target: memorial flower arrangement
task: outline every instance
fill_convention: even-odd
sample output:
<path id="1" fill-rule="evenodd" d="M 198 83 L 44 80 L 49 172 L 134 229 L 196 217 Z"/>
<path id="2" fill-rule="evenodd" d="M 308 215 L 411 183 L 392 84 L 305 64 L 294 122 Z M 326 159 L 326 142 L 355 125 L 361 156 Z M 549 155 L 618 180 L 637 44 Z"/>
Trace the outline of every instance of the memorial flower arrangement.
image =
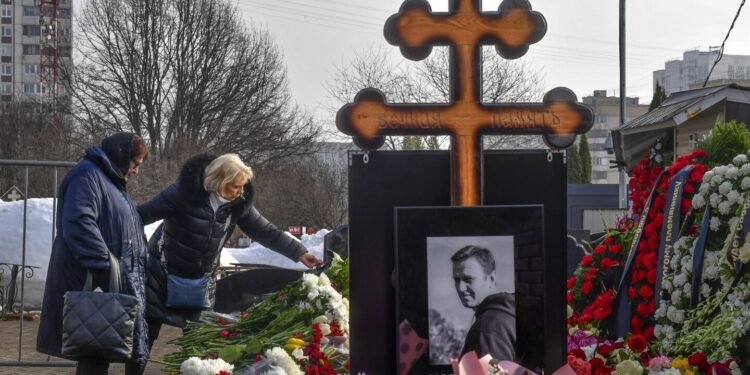
<path id="1" fill-rule="evenodd" d="M 742 154 L 735 157 L 731 164 L 715 167 L 704 175 L 702 183 L 692 202 L 694 210 L 703 210 L 696 221 L 704 224 L 697 233 L 679 239 L 673 257 L 669 263 L 671 274 L 664 279 L 663 286 L 670 298 L 662 300 L 656 315 L 658 322 L 656 333 L 663 351 L 673 353 L 704 352 L 712 361 L 726 360 L 747 354 L 747 349 L 739 346 L 750 330 L 750 292 L 747 287 L 750 279 L 743 270 L 750 258 L 750 238 L 745 234 L 750 188 L 750 164 L 746 155 Z M 695 309 L 691 309 L 691 292 L 696 286 L 691 285 L 695 271 L 694 259 L 701 236 L 705 236 L 699 291 L 699 296 L 702 301 Z M 708 214 L 707 220 L 702 219 Z"/>
<path id="2" fill-rule="evenodd" d="M 646 217 L 641 216 L 640 220 L 645 220 L 642 236 L 636 250 L 631 275 L 630 286 L 627 291 L 633 310 L 630 326 L 632 334 L 643 335 L 650 341 L 654 341 L 654 315 L 656 308 L 655 295 L 656 291 L 655 286 L 657 275 L 658 252 L 662 238 L 662 229 L 666 207 L 668 188 L 672 177 L 689 165 L 694 165 L 687 177 L 676 207 L 680 211 L 681 217 L 685 217 L 691 207 L 691 200 L 699 183 L 701 183 L 705 168 L 701 163 L 706 157 L 705 151 L 697 150 L 691 153 L 677 158 L 674 163 L 667 168 L 662 177 L 655 182 L 653 200 Z M 675 233 L 680 230 L 675 228 Z"/>
<path id="3" fill-rule="evenodd" d="M 221 359 L 201 359 L 197 357 L 190 357 L 180 365 L 180 374 L 187 375 L 231 375 L 234 367 Z"/>
<path id="4" fill-rule="evenodd" d="M 210 312 L 204 312 L 199 323 L 189 322 L 184 335 L 173 340 L 182 350 L 165 355 L 166 373 L 180 373 L 181 368 L 197 361 L 219 359 L 234 366 L 235 372 L 249 368 L 265 368 L 264 374 L 348 374 L 349 345 L 348 262 L 336 256 L 329 270 L 319 276 L 306 272 L 301 279 L 238 315 L 228 315 Z"/>

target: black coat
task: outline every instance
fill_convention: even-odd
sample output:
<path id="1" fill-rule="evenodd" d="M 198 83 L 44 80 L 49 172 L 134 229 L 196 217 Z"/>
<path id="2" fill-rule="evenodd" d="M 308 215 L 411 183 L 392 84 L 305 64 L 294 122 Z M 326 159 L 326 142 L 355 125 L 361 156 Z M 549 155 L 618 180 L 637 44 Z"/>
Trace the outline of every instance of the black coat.
<path id="1" fill-rule="evenodd" d="M 515 307 L 515 295 L 508 293 L 498 293 L 486 297 L 475 310 L 474 321 L 467 334 L 461 355 L 474 350 L 478 357 L 482 358 L 487 354 L 498 360 L 506 360 L 515 361 L 516 330 Z"/>
<path id="2" fill-rule="evenodd" d="M 133 203 L 125 190 L 125 183 L 122 173 L 113 163 L 101 148 L 95 147 L 87 150 L 85 158 L 69 171 L 61 183 L 57 205 L 56 232 L 50 259 L 45 288 L 37 345 L 37 351 L 61 358 L 63 297 L 66 291 L 77 291 L 83 289 L 87 270 L 99 271 L 109 269 L 109 251 L 120 260 L 122 292 L 136 296 L 140 303 L 136 320 L 134 342 L 134 360 L 143 362 L 148 359 L 147 332 L 145 317 L 145 281 L 146 245 L 140 218 Z"/>
<path id="3" fill-rule="evenodd" d="M 169 273 L 188 278 L 197 278 L 214 271 L 218 265 L 218 259 L 224 243 L 236 226 L 255 241 L 295 261 L 307 251 L 303 245 L 277 228 L 261 215 L 253 205 L 254 185 L 249 182 L 245 186 L 243 196 L 223 205 L 214 213 L 209 200 L 210 194 L 203 188 L 204 170 L 216 156 L 203 154 L 194 157 L 185 163 L 176 182 L 171 185 L 150 201 L 138 207 L 145 225 L 164 218 L 161 230 L 156 232 L 149 243 L 149 276 L 160 280 L 148 281 L 149 302 L 149 316 L 160 320 L 165 323 L 181 326 L 185 323 L 163 316 L 172 312 L 163 306 L 164 290 L 162 281 L 166 276 L 160 275 L 161 259 L 157 243 L 158 237 L 163 236 L 162 250 L 166 259 L 166 268 Z M 191 312 L 179 312 L 185 317 Z"/>

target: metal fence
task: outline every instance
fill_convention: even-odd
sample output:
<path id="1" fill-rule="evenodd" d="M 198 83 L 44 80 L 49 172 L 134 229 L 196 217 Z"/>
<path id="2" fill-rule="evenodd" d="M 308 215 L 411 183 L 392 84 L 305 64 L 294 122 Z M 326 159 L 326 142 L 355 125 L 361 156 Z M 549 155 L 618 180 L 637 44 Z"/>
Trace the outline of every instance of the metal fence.
<path id="1" fill-rule="evenodd" d="M 54 242 L 58 183 L 58 168 L 69 168 L 77 164 L 73 162 L 56 161 L 19 160 L 0 160 L 0 168 L 23 168 L 23 222 L 21 254 L 20 264 L 12 263 L 0 263 L 0 284 L 3 288 L 0 295 L 3 308 L 1 313 L 3 317 L 15 313 L 15 296 L 20 291 L 20 306 L 18 310 L 18 334 L 17 359 L 13 360 L 0 360 L 0 366 L 56 367 L 75 367 L 75 362 L 70 361 L 52 360 L 48 355 L 46 360 L 33 360 L 25 359 L 24 352 L 24 325 L 26 309 L 25 298 L 25 279 L 33 277 L 34 271 L 37 267 L 26 264 L 28 210 L 29 168 L 38 168 L 51 169 L 52 184 L 51 189 L 53 199 L 52 230 L 50 234 Z M 4 269 L 8 269 L 10 273 L 7 283 L 3 280 Z M 5 336 L 0 339 L 6 342 L 11 338 Z M 7 348 L 8 346 L 0 345 L 0 347 Z M 17 193 L 14 199 L 18 198 Z M 20 276 L 20 280 L 16 279 Z"/>

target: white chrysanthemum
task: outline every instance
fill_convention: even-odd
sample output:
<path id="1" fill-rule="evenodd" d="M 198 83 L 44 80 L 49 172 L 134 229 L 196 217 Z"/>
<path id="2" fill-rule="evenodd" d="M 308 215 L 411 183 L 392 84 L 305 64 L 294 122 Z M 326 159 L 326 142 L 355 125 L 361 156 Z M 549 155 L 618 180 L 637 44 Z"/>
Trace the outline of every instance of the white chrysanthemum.
<path id="1" fill-rule="evenodd" d="M 730 165 L 727 170 L 725 174 L 725 178 L 733 180 L 736 179 L 739 173 L 739 169 L 732 165 Z"/>
<path id="2" fill-rule="evenodd" d="M 692 200 L 692 206 L 697 209 L 697 208 L 701 208 L 705 206 L 706 202 L 704 197 L 702 195 L 698 194 L 694 196 Z"/>
<path id="3" fill-rule="evenodd" d="M 735 165 L 741 165 L 748 162 L 748 159 L 746 155 L 743 154 L 739 154 L 733 158 L 732 163 Z"/>
<path id="4" fill-rule="evenodd" d="M 707 183 L 702 183 L 699 188 L 698 190 L 700 195 L 705 195 L 710 191 L 711 187 L 711 185 Z"/>
<path id="5" fill-rule="evenodd" d="M 719 167 L 715 167 L 713 170 L 717 177 L 718 176 L 724 176 L 728 168 L 727 166 L 717 166 Z"/>
<path id="6" fill-rule="evenodd" d="M 684 320 L 684 311 L 676 308 L 677 307 L 671 306 L 670 306 L 667 311 L 667 318 L 671 321 L 679 324 L 683 322 Z"/>
<path id="7" fill-rule="evenodd" d="M 720 221 L 718 217 L 712 217 L 710 220 L 709 224 L 709 228 L 714 231 L 718 231 L 720 226 Z"/>
<path id="8" fill-rule="evenodd" d="M 709 183 L 715 175 L 713 171 L 709 171 L 703 174 L 703 183 Z"/>
<path id="9" fill-rule="evenodd" d="M 303 372 L 299 368 L 295 362 L 284 349 L 278 347 L 274 347 L 265 351 L 265 357 L 269 362 L 270 364 L 275 365 L 282 368 L 288 375 L 303 375 Z"/>
<path id="10" fill-rule="evenodd" d="M 719 204 L 717 208 L 722 215 L 728 215 L 731 210 L 732 206 L 728 201 L 724 201 L 720 203 Z"/>
<path id="11" fill-rule="evenodd" d="M 329 287 L 332 285 L 330 280 L 326 274 L 324 273 L 322 273 L 319 278 L 318 285 L 325 287 Z"/>
<path id="12" fill-rule="evenodd" d="M 666 279 L 662 280 L 662 289 L 663 289 L 667 292 L 671 292 L 673 288 L 673 286 L 671 282 L 668 278 L 664 278 Z"/>
<path id="13" fill-rule="evenodd" d="M 731 182 L 727 181 L 725 181 L 719 185 L 719 193 L 722 195 L 726 195 L 732 190 L 732 186 Z"/>
<path id="14" fill-rule="evenodd" d="M 683 273 L 680 273 L 674 277 L 673 281 L 672 281 L 675 287 L 675 288 L 679 288 L 683 286 L 688 280 L 687 275 Z"/>
<path id="15" fill-rule="evenodd" d="M 712 193 L 709 197 L 709 201 L 711 206 L 714 208 L 716 208 L 721 200 L 720 196 L 717 194 L 716 193 Z"/>
<path id="16" fill-rule="evenodd" d="M 308 273 L 304 273 L 302 277 L 302 279 L 304 286 L 308 289 L 313 288 L 317 286 L 319 282 L 319 280 L 318 276 Z"/>
<path id="17" fill-rule="evenodd" d="M 727 200 L 730 204 L 734 204 L 739 202 L 741 198 L 741 194 L 737 191 L 733 189 L 727 194 Z"/>
<path id="18" fill-rule="evenodd" d="M 659 318 L 667 316 L 666 315 L 667 309 L 667 305 L 665 301 L 660 301 L 658 306 L 655 311 L 655 318 Z M 656 328 L 655 330 L 655 335 L 656 333 Z"/>
<path id="19" fill-rule="evenodd" d="M 692 266 L 693 261 L 692 256 L 688 255 L 684 255 L 686 256 L 682 257 L 680 262 L 682 267 L 683 268 L 692 270 Z"/>
<path id="20" fill-rule="evenodd" d="M 742 190 L 746 190 L 750 188 L 750 177 L 744 177 L 741 182 L 741 188 Z M 750 166 L 750 164 L 745 164 L 749 166 Z M 744 169 L 744 166 L 743 167 Z"/>
<path id="21" fill-rule="evenodd" d="M 724 180 L 723 176 L 716 175 L 711 178 L 710 183 L 715 186 L 720 184 Z"/>
<path id="22" fill-rule="evenodd" d="M 681 289 L 677 289 L 673 291 L 670 296 L 671 302 L 674 305 L 678 305 L 682 298 L 682 293 Z"/>
<path id="23" fill-rule="evenodd" d="M 737 217 L 731 217 L 733 218 L 729 219 L 728 224 L 731 227 L 733 227 L 738 224 L 739 220 L 739 218 Z"/>

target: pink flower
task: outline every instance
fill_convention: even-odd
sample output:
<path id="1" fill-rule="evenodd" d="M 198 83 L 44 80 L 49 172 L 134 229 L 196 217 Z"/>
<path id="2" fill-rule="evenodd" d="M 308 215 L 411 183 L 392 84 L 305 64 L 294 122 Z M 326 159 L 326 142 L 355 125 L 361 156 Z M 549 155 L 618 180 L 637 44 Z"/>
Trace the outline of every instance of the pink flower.
<path id="1" fill-rule="evenodd" d="M 655 357 L 650 360 L 649 363 L 649 370 L 654 372 L 659 371 L 663 369 L 671 368 L 671 361 L 668 357 L 662 356 L 658 356 L 660 357 Z"/>

